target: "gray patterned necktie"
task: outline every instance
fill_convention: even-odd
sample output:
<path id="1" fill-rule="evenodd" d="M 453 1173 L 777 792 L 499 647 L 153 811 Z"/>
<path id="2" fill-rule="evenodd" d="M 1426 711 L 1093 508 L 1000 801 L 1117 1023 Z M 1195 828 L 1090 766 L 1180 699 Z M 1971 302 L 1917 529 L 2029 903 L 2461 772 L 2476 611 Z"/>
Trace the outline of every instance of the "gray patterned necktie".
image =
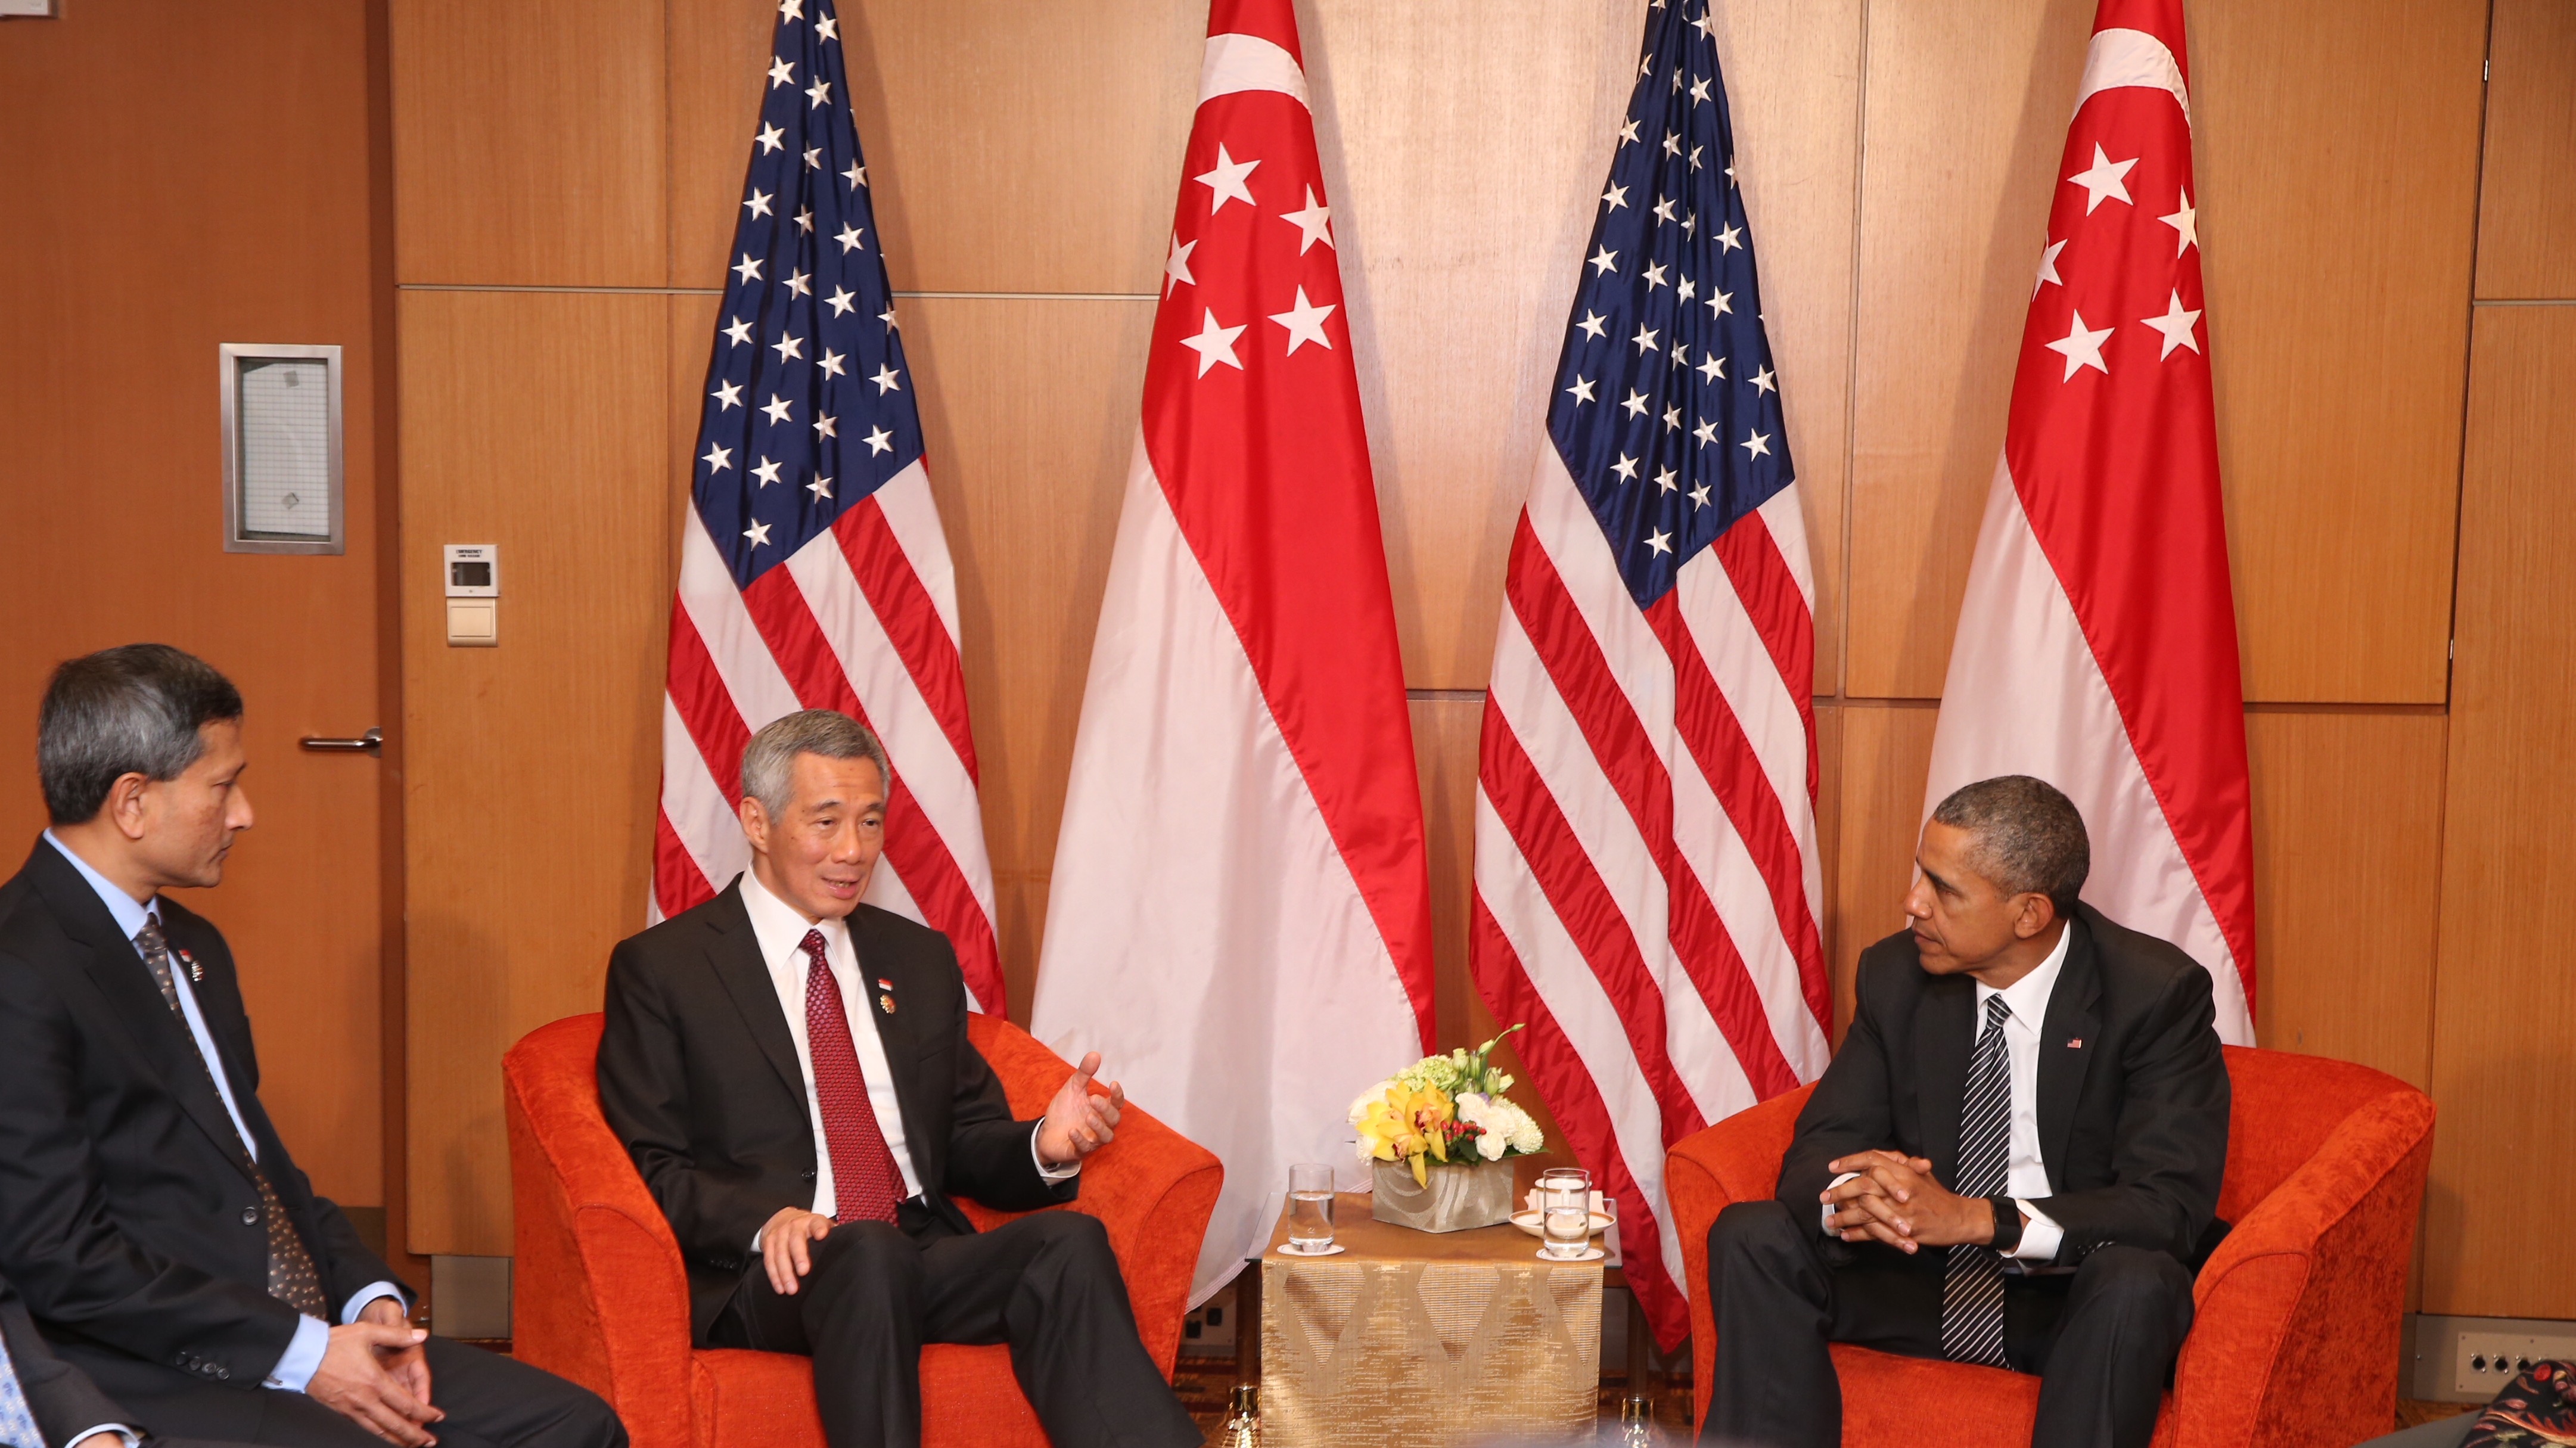
<path id="1" fill-rule="evenodd" d="M 2011 1105 L 2009 1058 L 2004 1029 L 2011 1010 L 2000 994 L 1988 998 L 1982 1030 L 1975 1043 L 1963 1099 L 1956 1193 L 1968 1199 L 2001 1196 L 2007 1188 Z M 1943 1291 L 1941 1333 L 1944 1356 L 1951 1360 L 2004 1368 L 2004 1287 L 2001 1257 L 1988 1247 L 1962 1244 L 1949 1247 Z"/>
<path id="2" fill-rule="evenodd" d="M 302 1314 L 329 1321 L 329 1313 L 319 1282 L 317 1268 L 267 1175 L 252 1157 L 248 1167 L 260 1195 L 269 1250 L 267 1291 Z M 151 915 L 133 939 L 171 1012 L 179 1018 L 183 1032 L 188 1029 L 172 973 L 171 955 L 156 915 Z M 212 1082 L 215 1063 L 198 1057 Z"/>

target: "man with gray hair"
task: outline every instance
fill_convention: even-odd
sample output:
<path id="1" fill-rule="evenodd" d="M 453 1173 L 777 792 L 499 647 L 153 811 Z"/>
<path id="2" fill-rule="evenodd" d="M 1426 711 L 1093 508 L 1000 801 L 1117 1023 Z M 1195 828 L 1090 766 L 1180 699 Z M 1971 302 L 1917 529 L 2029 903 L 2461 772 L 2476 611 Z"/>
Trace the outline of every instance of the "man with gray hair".
<path id="1" fill-rule="evenodd" d="M 2192 1318 L 2192 1274 L 2226 1228 L 2214 1215 L 2226 1154 L 2230 1096 L 2207 971 L 2174 945 L 2120 927 L 2080 900 L 2090 852 L 2082 818 L 2064 794 L 2040 780 L 2014 775 L 1967 785 L 1943 800 L 1923 829 L 1905 909 L 1910 926 L 1861 953 L 1848 1036 L 1801 1113 L 1772 1201 L 1733 1203 L 1708 1233 L 1709 1284 L 1719 1343 L 1705 1442 L 1825 1448 L 1841 1440 L 1841 1396 L 1828 1342 L 2004 1368 L 2042 1378 L 2033 1444 L 2145 1448 L 2152 1438 L 2162 1390 Z"/>
<path id="2" fill-rule="evenodd" d="M 55 672 L 39 713 L 38 770 L 51 825 L 0 897 L 0 1204 L 0 1267 L 63 1362 L 81 1369 L 151 1433 L 306 1448 L 625 1448 L 623 1427 L 595 1394 L 526 1365 L 422 1333 L 407 1322 L 413 1298 L 333 1202 L 315 1193 L 260 1104 L 258 1060 L 233 958 L 220 931 L 161 892 L 219 885 L 231 848 L 255 818 L 243 786 L 242 696 L 218 671 L 174 647 L 139 643 L 68 661 Z"/>
<path id="3" fill-rule="evenodd" d="M 887 755 L 869 730 L 839 712 L 808 709 L 762 727 L 743 754 L 738 811 L 751 863 L 719 896 L 621 943 L 611 958 L 598 1076 L 604 1112 L 669 1221 L 688 1267 L 696 1345 L 808 1354 L 829 1448 L 907 1448 L 921 1439 L 919 1360 L 924 1343 L 1008 1343 L 1019 1384 L 1057 1448 L 1194 1448 L 1202 1438 L 1142 1345 L 1116 1259 L 1096 1217 L 1034 1210 L 1074 1200 L 1081 1160 L 1113 1138 L 1124 1094 L 1091 1090 L 1100 1056 L 1089 1054 L 1036 1121 L 1014 1119 L 998 1079 L 968 1038 L 966 986 L 949 941 L 937 931 L 863 901 L 884 845 L 891 780 Z M 956 1198 L 1033 1214 L 978 1233 Z"/>

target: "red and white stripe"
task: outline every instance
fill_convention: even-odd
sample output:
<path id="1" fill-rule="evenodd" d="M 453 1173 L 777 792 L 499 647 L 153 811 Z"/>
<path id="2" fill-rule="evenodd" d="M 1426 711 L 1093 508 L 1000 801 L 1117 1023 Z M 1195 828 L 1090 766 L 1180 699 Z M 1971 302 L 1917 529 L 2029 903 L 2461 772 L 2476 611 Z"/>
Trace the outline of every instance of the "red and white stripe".
<path id="1" fill-rule="evenodd" d="M 1822 884 L 1814 815 L 1813 584 L 1796 486 L 1783 490 L 1683 567 L 1672 592 L 1641 612 L 1619 575 L 1602 530 L 1555 449 L 1546 447 L 1513 543 L 1480 753 L 1471 970 L 1497 1019 L 1528 1023 L 1517 1049 L 1577 1155 L 1620 1201 L 1625 1272 L 1664 1342 L 1686 1331 L 1686 1291 L 1662 1178 L 1664 1149 L 1692 1131 L 1818 1075 L 1828 1058 L 1829 987 L 1820 940 Z"/>
<path id="2" fill-rule="evenodd" d="M 864 899 L 944 932 L 955 947 L 976 1010 L 1001 1012 L 1005 998 L 995 939 L 993 894 L 961 668 L 953 569 L 925 474 L 917 461 L 748 588 L 739 590 L 694 508 L 688 514 L 672 622 L 663 729 L 663 783 L 655 843 L 652 918 L 676 914 L 718 893 L 750 860 L 737 815 L 741 757 L 756 729 L 800 708 L 831 708 L 850 714 L 879 734 L 894 771 L 884 850 Z"/>
<path id="3" fill-rule="evenodd" d="M 1424 830 L 1393 610 L 1339 270 L 1290 0 L 1214 0 L 1162 301 L 1152 335 L 1136 447 L 1089 669 L 1049 898 L 1032 1031 L 1063 1056 L 1096 1049 L 1133 1098 L 1224 1160 L 1225 1178 L 1193 1279 L 1194 1302 L 1223 1286 L 1268 1239 L 1293 1162 L 1336 1163 L 1347 1188 L 1365 1182 L 1346 1115 L 1354 1096 L 1422 1056 L 1432 1044 L 1432 965 Z"/>
<path id="4" fill-rule="evenodd" d="M 1928 782 L 1925 815 L 1957 786 L 2006 773 L 2032 774 L 2061 788 L 2085 816 L 2093 854 L 2084 898 L 2118 923 L 2177 943 L 2212 972 L 2220 1036 L 2252 1045 L 2255 969 L 2250 801 L 2239 660 L 2220 485 L 2191 157 L 2191 122 L 2181 0 L 2102 0 L 2057 183 L 2045 261 L 2029 308 L 2004 450 L 1994 478 L 1952 650 Z"/>

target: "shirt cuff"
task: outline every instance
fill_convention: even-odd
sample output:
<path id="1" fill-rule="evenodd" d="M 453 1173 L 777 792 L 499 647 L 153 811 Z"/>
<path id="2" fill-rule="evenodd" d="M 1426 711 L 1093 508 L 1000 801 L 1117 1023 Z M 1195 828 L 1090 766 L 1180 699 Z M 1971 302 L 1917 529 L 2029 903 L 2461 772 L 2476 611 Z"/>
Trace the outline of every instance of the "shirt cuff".
<path id="1" fill-rule="evenodd" d="M 102 1433 L 116 1433 L 126 1448 L 139 1448 L 140 1435 L 139 1430 L 121 1423 L 104 1423 L 83 1430 L 63 1440 L 66 1448 L 79 1444 L 93 1436 Z"/>
<path id="2" fill-rule="evenodd" d="M 1037 1143 L 1046 1121 L 1042 1117 L 1030 1138 L 1030 1148 L 1033 1162 L 1041 1179 L 1046 1182 L 1055 1183 L 1073 1179 L 1079 1174 L 1082 1164 L 1080 1158 L 1059 1167 L 1049 1167 L 1039 1153 Z"/>
<path id="3" fill-rule="evenodd" d="M 295 1335 L 266 1380 L 265 1386 L 298 1393 L 305 1392 L 327 1349 L 331 1329 L 320 1318 L 300 1316 Z"/>
<path id="4" fill-rule="evenodd" d="M 2056 1257 L 2062 1244 L 2063 1229 L 2029 1200 L 2014 1199 L 2016 1205 L 2027 1217 L 2020 1241 L 2012 1255 L 2015 1259 L 2028 1262 L 2048 1262 Z"/>
<path id="5" fill-rule="evenodd" d="M 1835 1234 L 1830 1220 L 1837 1209 L 1832 1203 L 1823 1203 L 1820 1208 L 1820 1228 L 1829 1235 Z M 1858 1176 L 1858 1172 L 1845 1172 L 1833 1178 L 1828 1185 L 1828 1191 Z"/>
<path id="6" fill-rule="evenodd" d="M 390 1281 L 378 1281 L 369 1284 L 350 1297 L 342 1309 L 341 1321 L 344 1325 L 356 1322 L 365 1308 L 378 1298 L 392 1298 L 402 1307 L 407 1318 L 412 1305 L 411 1300 L 398 1285 Z"/>

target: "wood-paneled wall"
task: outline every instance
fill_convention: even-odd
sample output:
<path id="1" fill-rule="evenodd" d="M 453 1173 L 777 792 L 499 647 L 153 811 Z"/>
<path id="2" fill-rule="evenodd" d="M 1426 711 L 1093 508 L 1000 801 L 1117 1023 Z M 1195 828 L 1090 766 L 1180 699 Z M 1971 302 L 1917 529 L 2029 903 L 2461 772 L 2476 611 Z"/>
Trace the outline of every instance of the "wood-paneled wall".
<path id="1" fill-rule="evenodd" d="M 2446 1312 L 2576 1314 L 2574 1291 L 2507 1268 L 2513 1219 L 2466 1206 L 2521 1097 L 2473 1060 L 2500 1029 L 2534 1052 L 2568 1018 L 2562 970 L 2544 949 L 2516 974 L 2493 965 L 2498 895 L 2544 888 L 2536 807 L 2576 788 L 2568 751 L 2531 748 L 2570 631 L 2516 568 L 2575 574 L 2547 506 L 2570 440 L 2540 397 L 2572 376 L 2555 309 L 2503 326 L 2474 297 L 2576 292 L 2562 175 L 2576 150 L 2575 35 L 2556 0 L 2495 0 L 2493 86 L 2486 0 L 2204 0 L 2189 7 L 2202 229 L 2253 757 L 2264 1041 L 2367 1062 L 2438 1090 L 2445 1114 L 2434 1219 L 2458 1245 L 2427 1255 L 2424 1304 Z M 588 0 L 535 13 L 501 0 L 394 0 L 407 558 L 524 529 L 498 651 L 458 666 L 414 638 L 408 678 L 461 668 L 483 683 L 414 691 L 415 748 L 443 738 L 454 788 L 413 783 L 413 1247 L 507 1251 L 494 1057 L 520 1031 L 593 1002 L 606 947 L 641 918 L 666 561 L 773 6 L 764 0 Z M 1744 180 L 1815 551 L 1829 949 L 1839 971 L 1898 918 L 1947 651 L 2092 8 L 2081 0 L 1771 0 L 1719 5 Z M 1070 747 L 1195 79 L 1203 12 L 1144 0 L 1049 6 L 848 0 L 843 34 L 961 588 L 968 672 L 1013 1007 L 1028 1003 Z M 1462 1041 L 1485 1023 L 1463 971 L 1474 746 L 1508 533 L 1540 445 L 1545 388 L 1645 8 L 1517 0 L 1302 0 L 1299 10 L 1379 484 L 1432 840 L 1443 1037 Z M 2452 692 L 2453 550 L 2459 551 L 2463 692 Z M 2451 862 L 2471 839 L 2496 857 L 2472 889 Z M 2545 1011 L 2490 1021 L 2502 1000 L 2555 988 Z M 2473 625 L 2499 682 L 2470 699 Z M 575 629 L 594 676 L 564 683 Z M 584 56 L 578 84 L 544 72 L 564 53 Z M 455 923 L 436 941 L 421 926 L 432 899 Z M 505 800 L 538 829 L 495 827 Z"/>
<path id="2" fill-rule="evenodd" d="M 218 7 L 177 0 L 69 5 L 60 19 L 0 21 L 0 869 L 13 874 L 47 820 L 33 770 L 38 702 L 58 661 L 137 640 L 176 644 L 224 670 L 245 694 L 246 790 L 258 822 L 233 851 L 222 887 L 184 898 L 227 933 L 261 1050 L 261 1099 L 319 1190 L 349 1206 L 382 1205 L 379 805 L 383 763 L 365 756 L 300 754 L 299 735 L 355 735 L 379 723 L 378 550 L 378 295 L 369 7 L 357 0 L 254 0 Z M 217 380 L 220 342 L 339 344 L 342 350 L 347 552 L 336 557 L 225 553 Z"/>

